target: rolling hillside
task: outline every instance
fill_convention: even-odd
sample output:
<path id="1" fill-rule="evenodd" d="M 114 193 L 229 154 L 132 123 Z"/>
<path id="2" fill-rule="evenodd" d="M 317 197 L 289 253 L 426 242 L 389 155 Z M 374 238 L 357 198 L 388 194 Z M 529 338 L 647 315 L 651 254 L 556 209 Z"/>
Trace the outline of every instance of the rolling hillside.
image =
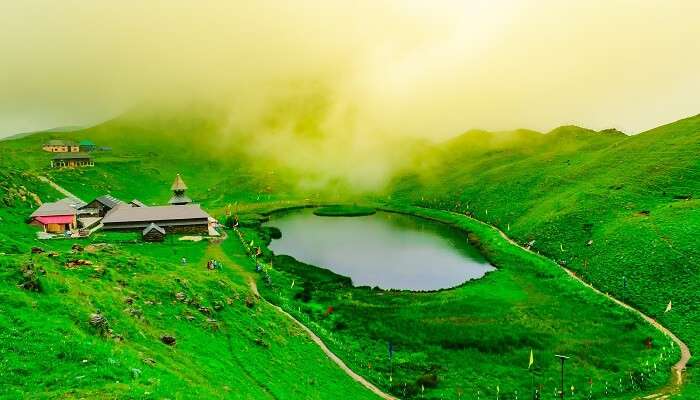
<path id="1" fill-rule="evenodd" d="M 629 137 L 614 131 L 597 132 L 577 127 L 562 127 L 544 135 L 529 131 L 496 133 L 484 132 L 469 132 L 419 156 L 423 165 L 415 170 L 407 171 L 392 183 L 392 200 L 469 213 L 500 228 L 521 243 L 534 242 L 532 248 L 570 268 L 599 288 L 638 307 L 679 333 L 696 352 L 700 345 L 700 241 L 697 234 L 700 228 L 700 116 L 695 116 Z M 698 385 L 697 360 L 689 366 L 689 378 L 696 389 Z M 674 303 L 672 312 L 663 313 L 670 300 Z"/>
<path id="2" fill-rule="evenodd" d="M 169 196 L 168 186 L 176 172 L 184 175 L 192 197 L 219 216 L 228 203 L 244 208 L 260 202 L 319 200 L 357 200 L 378 201 L 402 206 L 415 205 L 469 214 L 496 226 L 521 243 L 533 242 L 531 248 L 570 268 L 597 287 L 645 311 L 676 332 L 696 354 L 700 345 L 700 245 L 700 115 L 633 136 L 569 126 L 545 134 L 527 130 L 508 132 L 470 131 L 445 143 L 405 146 L 412 166 L 399 171 L 383 192 L 354 193 L 341 176 L 323 189 L 301 190 L 296 183 L 303 174 L 280 164 L 266 154 L 242 151 L 249 134 L 237 133 L 223 137 L 224 119 L 219 113 L 200 109 L 187 113 L 157 114 L 137 111 L 94 127 L 69 133 L 49 131 L 0 143 L 0 164 L 3 168 L 0 243 L 0 334 L 0 353 L 6 355 L 0 378 L 6 398 L 16 397 L 25 384 L 36 388 L 36 397 L 57 397 L 68 390 L 70 397 L 92 396 L 141 397 L 147 393 L 178 398 L 210 397 L 257 398 L 328 398 L 329 394 L 342 392 L 355 399 L 371 395 L 344 375 L 295 327 L 265 304 L 246 306 L 248 269 L 225 268 L 242 263 L 244 251 L 228 240 L 217 250 L 196 243 L 168 251 L 98 235 L 90 241 L 108 245 L 80 254 L 71 249 L 72 242 L 38 242 L 24 220 L 36 204 L 34 193 L 44 202 L 59 195 L 35 178 L 44 174 L 85 199 L 109 193 L 125 200 L 136 198 L 147 203 L 163 203 Z M 49 138 L 89 139 L 113 151 L 97 153 L 95 168 L 57 171 L 47 167 L 50 156 L 38 149 Z M 90 315 L 100 310 L 117 336 L 101 337 L 88 323 Z M 25 291 L 18 288 L 30 264 L 39 272 L 40 292 Z M 696 359 L 691 360 L 686 377 L 690 382 L 684 398 L 700 395 Z M 203 275 L 200 266 L 210 257 L 226 258 L 224 271 Z M 64 265 L 76 256 L 93 262 L 92 267 L 69 269 Z M 165 333 L 178 337 L 178 345 L 172 349 L 158 340 Z M 28 254 L 32 245 L 59 255 Z M 190 267 L 178 265 L 183 256 L 190 260 Z M 674 302 L 672 312 L 663 313 L 669 301 Z M 211 314 L 204 314 L 198 307 L 209 307 Z M 185 301 L 175 294 L 185 292 Z"/>

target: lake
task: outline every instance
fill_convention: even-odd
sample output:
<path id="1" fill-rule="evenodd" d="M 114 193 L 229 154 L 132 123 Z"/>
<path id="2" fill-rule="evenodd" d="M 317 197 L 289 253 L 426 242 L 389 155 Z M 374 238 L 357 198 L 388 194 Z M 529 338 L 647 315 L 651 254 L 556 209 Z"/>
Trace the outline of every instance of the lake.
<path id="1" fill-rule="evenodd" d="M 311 208 L 274 214 L 266 225 L 280 228 L 283 237 L 272 241 L 270 248 L 277 254 L 289 255 L 302 262 L 325 268 L 352 279 L 353 285 L 420 291 L 437 290 L 457 286 L 468 280 L 477 279 L 494 269 L 484 258 L 477 249 L 468 243 L 466 233 L 454 227 L 417 217 L 385 212 L 378 212 L 372 216 L 352 217 L 325 217 L 313 215 Z"/>

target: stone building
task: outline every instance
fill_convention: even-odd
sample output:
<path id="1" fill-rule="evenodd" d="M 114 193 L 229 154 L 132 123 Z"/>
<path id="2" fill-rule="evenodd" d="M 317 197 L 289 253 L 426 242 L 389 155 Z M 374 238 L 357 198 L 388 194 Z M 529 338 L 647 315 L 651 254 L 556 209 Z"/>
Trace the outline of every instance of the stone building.
<path id="1" fill-rule="evenodd" d="M 135 207 L 125 204 L 112 209 L 102 220 L 103 230 L 142 231 L 153 224 L 163 229 L 168 233 L 208 234 L 209 222 L 209 215 L 196 204 L 141 207 Z"/>
<path id="2" fill-rule="evenodd" d="M 80 151 L 80 147 L 78 143 L 70 141 L 58 140 L 50 140 L 42 145 L 42 150 L 49 152 L 56 153 L 67 153 L 71 152 L 76 153 Z"/>
<path id="3" fill-rule="evenodd" d="M 91 166 L 94 166 L 94 162 L 92 157 L 88 154 L 84 153 L 78 153 L 71 152 L 67 153 L 60 153 L 53 156 L 51 162 L 51 167 L 56 168 L 61 168 L 66 167 L 71 168 Z"/>

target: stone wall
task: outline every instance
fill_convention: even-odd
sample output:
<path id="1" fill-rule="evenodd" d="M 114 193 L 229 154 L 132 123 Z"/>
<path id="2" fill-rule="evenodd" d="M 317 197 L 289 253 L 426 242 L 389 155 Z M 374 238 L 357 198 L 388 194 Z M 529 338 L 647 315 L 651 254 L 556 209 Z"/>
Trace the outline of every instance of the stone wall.
<path id="1" fill-rule="evenodd" d="M 188 234 L 208 234 L 208 224 L 203 224 L 201 225 L 197 225 L 175 226 L 168 226 L 164 227 L 167 233 Z"/>

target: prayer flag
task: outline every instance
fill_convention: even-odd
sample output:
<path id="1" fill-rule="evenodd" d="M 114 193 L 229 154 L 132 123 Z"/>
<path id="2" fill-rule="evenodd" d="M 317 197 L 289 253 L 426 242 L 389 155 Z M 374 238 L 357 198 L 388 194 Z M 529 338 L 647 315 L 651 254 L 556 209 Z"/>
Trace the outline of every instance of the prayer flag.
<path id="1" fill-rule="evenodd" d="M 671 311 L 672 307 L 672 301 L 670 300 L 665 310 L 665 314 L 666 313 L 670 311 Z"/>

